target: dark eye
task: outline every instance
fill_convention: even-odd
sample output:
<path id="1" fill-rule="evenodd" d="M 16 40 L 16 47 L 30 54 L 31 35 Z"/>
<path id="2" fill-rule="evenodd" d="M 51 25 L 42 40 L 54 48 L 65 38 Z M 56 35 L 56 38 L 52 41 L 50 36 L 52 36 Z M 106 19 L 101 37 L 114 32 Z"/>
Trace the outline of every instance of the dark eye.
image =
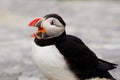
<path id="1" fill-rule="evenodd" d="M 51 25 L 55 25 L 54 24 L 52 19 Z"/>

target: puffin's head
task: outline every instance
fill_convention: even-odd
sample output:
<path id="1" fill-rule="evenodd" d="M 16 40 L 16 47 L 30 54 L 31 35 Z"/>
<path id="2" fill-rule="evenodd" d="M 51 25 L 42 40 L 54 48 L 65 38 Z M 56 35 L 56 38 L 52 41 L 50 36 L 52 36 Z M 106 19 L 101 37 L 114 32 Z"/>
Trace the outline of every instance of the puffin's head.
<path id="1" fill-rule="evenodd" d="M 31 35 L 33 37 L 39 39 L 48 39 L 60 36 L 63 32 L 64 34 L 65 29 L 65 25 L 66 25 L 62 18 L 58 15 L 56 14 L 49 14 L 47 15 L 42 18 L 37 18 L 33 20 L 29 23 L 29 26 L 37 27 L 38 29 L 35 33 Z"/>

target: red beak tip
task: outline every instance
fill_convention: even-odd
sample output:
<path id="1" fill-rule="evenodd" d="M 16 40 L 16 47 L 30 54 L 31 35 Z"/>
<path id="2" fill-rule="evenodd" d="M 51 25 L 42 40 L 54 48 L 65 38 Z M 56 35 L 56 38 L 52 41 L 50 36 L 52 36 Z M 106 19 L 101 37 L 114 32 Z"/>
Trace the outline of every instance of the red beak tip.
<path id="1" fill-rule="evenodd" d="M 37 36 L 35 33 L 29 36 L 36 38 Z"/>
<path id="2" fill-rule="evenodd" d="M 41 18 L 37 18 L 33 20 L 29 23 L 29 26 L 35 26 L 37 22 L 41 20 Z"/>

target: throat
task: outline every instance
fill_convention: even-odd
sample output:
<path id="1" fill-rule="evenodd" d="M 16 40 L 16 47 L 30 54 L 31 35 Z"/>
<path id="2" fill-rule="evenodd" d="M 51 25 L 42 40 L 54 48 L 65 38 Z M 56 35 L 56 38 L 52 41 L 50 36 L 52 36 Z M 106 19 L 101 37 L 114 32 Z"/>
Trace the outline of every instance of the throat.
<path id="1" fill-rule="evenodd" d="M 64 33 L 57 37 L 56 37 L 49 39 L 39 39 L 35 38 L 34 41 L 37 45 L 43 47 L 41 46 L 46 46 L 58 44 L 63 42 L 64 40 L 65 42 L 66 35 L 65 31 Z"/>

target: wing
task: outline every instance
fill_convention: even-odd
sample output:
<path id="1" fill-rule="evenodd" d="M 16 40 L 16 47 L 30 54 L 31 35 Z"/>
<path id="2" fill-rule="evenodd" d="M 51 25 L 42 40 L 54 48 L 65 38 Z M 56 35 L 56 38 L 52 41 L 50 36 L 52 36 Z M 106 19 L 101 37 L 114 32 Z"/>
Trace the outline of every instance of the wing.
<path id="1" fill-rule="evenodd" d="M 61 43 L 58 45 L 57 46 L 59 50 L 61 53 L 62 54 L 63 54 L 66 60 L 71 64 L 72 64 L 82 70 L 85 69 L 86 70 L 87 69 L 91 69 L 95 68 L 98 64 L 98 59 L 94 53 L 82 42 L 83 41 L 73 36 L 70 36 L 68 35 L 65 40 L 65 41 Z"/>
<path id="2" fill-rule="evenodd" d="M 103 70 L 110 70 L 114 69 L 119 65 L 112 63 L 108 62 L 101 59 L 99 59 L 99 62 L 98 69 Z"/>
<path id="3" fill-rule="evenodd" d="M 65 40 L 66 41 L 64 41 L 56 46 L 58 47 L 58 48 L 61 53 L 62 54 L 63 54 L 67 63 L 71 70 L 72 71 L 79 77 L 81 78 L 79 79 L 86 79 L 94 77 L 108 78 L 112 80 L 116 80 L 109 74 L 108 70 L 110 70 L 116 68 L 116 64 L 111 63 L 100 59 L 98 58 L 97 57 L 94 53 L 95 52 L 93 52 L 82 42 L 83 41 L 73 36 L 67 36 Z"/>

